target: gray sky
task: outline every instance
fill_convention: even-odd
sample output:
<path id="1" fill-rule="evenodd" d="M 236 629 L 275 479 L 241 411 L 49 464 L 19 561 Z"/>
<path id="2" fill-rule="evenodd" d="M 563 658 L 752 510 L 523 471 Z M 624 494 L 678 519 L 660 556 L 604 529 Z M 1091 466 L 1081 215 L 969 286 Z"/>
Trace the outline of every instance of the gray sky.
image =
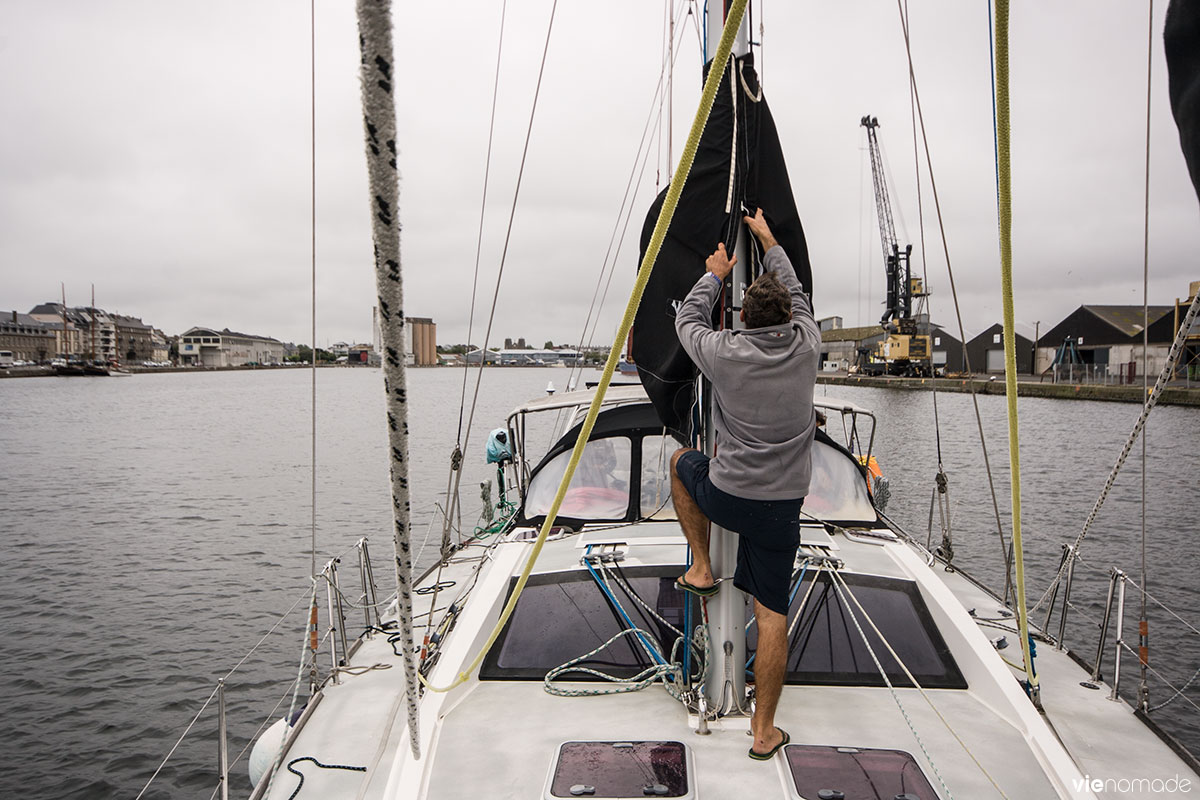
<path id="1" fill-rule="evenodd" d="M 58 299 L 64 281 L 69 304 L 85 304 L 94 282 L 97 304 L 177 334 L 194 325 L 223 327 L 300 342 L 311 340 L 309 3 L 257 0 L 32 3 L 0 0 L 0 310 Z M 1141 304 L 1147 19 L 1144 4 L 1118 0 L 1014 2 L 1012 28 L 1015 281 L 1017 321 L 1047 328 L 1082 303 Z M 558 10 L 490 344 L 522 336 L 535 345 L 579 340 L 653 99 L 663 53 L 665 5 L 651 0 L 562 1 Z M 818 316 L 842 315 L 847 325 L 872 324 L 882 311 L 883 275 L 861 116 L 878 116 L 900 239 L 914 243 L 914 266 L 922 264 L 906 65 L 896 3 L 890 0 L 827 3 L 754 1 L 755 25 L 765 20 L 762 79 L 779 127 L 812 257 Z M 466 341 L 501 3 L 396 3 L 402 238 L 407 313 L 435 319 L 440 344 Z M 954 273 L 968 335 L 1001 318 L 986 1 L 909 0 L 914 58 Z M 357 77 L 358 57 L 353 2 L 322 0 L 316 11 L 317 343 L 369 340 L 374 289 Z M 482 343 L 552 0 L 509 0 L 473 342 Z M 1170 303 L 1200 277 L 1200 210 L 1185 171 L 1167 101 L 1159 2 L 1155 19 L 1151 174 L 1150 303 Z M 594 340 L 610 341 L 633 283 L 641 222 L 653 193 L 666 181 L 665 142 L 656 136 Z M 677 158 L 698 99 L 700 57 L 693 22 L 684 17 L 675 75 L 674 154 Z M 928 282 L 935 322 L 957 327 L 928 183 L 923 185 Z"/>

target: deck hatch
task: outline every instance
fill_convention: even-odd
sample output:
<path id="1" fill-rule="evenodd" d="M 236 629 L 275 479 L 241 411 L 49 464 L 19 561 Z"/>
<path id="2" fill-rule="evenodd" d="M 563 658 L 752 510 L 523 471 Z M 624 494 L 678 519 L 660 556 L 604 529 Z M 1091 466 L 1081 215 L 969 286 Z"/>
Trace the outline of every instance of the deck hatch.
<path id="1" fill-rule="evenodd" d="M 822 797 L 841 797 L 858 800 L 890 800 L 901 797 L 911 800 L 934 800 L 938 797 L 911 754 L 900 750 L 804 745 L 789 745 L 784 748 L 785 759 L 793 780 L 796 796 L 805 800 L 816 800 Z"/>
<path id="2" fill-rule="evenodd" d="M 629 800 L 648 797 L 689 798 L 694 796 L 690 788 L 689 771 L 690 754 L 683 743 L 676 741 L 570 741 L 560 745 L 550 778 L 546 797 L 550 800 L 585 797 L 595 800 Z"/>

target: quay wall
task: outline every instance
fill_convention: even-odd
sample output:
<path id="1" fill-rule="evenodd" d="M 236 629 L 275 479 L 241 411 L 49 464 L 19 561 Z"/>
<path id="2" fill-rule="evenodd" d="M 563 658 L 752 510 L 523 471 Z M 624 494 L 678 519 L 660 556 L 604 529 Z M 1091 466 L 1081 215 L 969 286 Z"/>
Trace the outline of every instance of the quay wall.
<path id="1" fill-rule="evenodd" d="M 999 395 L 1005 394 L 1005 382 L 1000 377 L 994 380 L 975 378 L 906 378 L 882 376 L 878 377 L 838 374 L 818 374 L 818 384 L 929 391 L 935 383 L 937 391 Z M 1143 388 L 1140 381 L 1134 385 L 1121 385 L 1057 383 L 1018 380 L 1018 397 L 1042 397 L 1046 398 L 1143 403 Z M 1159 404 L 1200 407 L 1200 386 L 1170 385 L 1164 389 L 1159 399 Z"/>

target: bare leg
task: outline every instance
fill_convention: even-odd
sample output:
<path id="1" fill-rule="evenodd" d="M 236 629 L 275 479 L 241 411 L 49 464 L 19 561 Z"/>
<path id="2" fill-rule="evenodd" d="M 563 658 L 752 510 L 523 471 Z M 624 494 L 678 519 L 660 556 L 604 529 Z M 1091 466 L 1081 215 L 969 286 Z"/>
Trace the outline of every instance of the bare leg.
<path id="1" fill-rule="evenodd" d="M 672 501 L 681 527 L 693 554 L 693 563 L 682 578 L 693 587 L 706 588 L 714 584 L 709 553 L 709 520 L 698 507 L 679 478 L 676 469 L 677 462 L 682 455 L 695 448 L 681 448 L 675 452 L 671 459 Z"/>
<path id="2" fill-rule="evenodd" d="M 781 742 L 782 734 L 775 728 L 774 719 L 785 676 L 787 652 L 787 617 L 765 607 L 756 598 L 755 609 L 758 631 L 758 641 L 754 667 L 756 694 L 755 712 L 750 725 L 754 736 L 753 749 L 759 753 L 766 753 Z"/>

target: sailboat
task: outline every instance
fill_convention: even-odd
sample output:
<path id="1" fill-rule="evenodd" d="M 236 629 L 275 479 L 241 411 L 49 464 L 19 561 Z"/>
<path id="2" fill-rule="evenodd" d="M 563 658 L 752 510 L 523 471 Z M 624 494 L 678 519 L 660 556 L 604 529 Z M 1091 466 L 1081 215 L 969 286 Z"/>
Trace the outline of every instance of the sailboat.
<path id="1" fill-rule="evenodd" d="M 727 581 L 715 598 L 698 598 L 674 585 L 690 557 L 671 504 L 668 460 L 680 441 L 704 440 L 707 414 L 704 383 L 659 370 L 677 356 L 666 352 L 655 367 L 653 349 L 637 359 L 644 385 L 608 387 L 616 352 L 599 387 L 545 396 L 516 407 L 489 441 L 506 509 L 473 537 L 446 547 L 434 568 L 412 581 L 405 572 L 406 541 L 397 548 L 399 596 L 379 599 L 366 542 L 359 542 L 358 582 L 331 560 L 320 576 L 330 618 L 319 628 L 315 592 L 292 708 L 259 739 L 250 761 L 255 797 L 460 798 L 496 797 L 687 798 L 1047 798 L 1140 797 L 1155 781 L 1200 786 L 1196 761 L 1119 696 L 1119 660 L 1111 678 L 1064 647 L 1061 629 L 1018 627 L 1009 604 L 890 521 L 863 463 L 870 458 L 877 423 L 870 409 L 823 397 L 814 402 L 826 424 L 815 434 L 812 487 L 805 504 L 790 596 L 788 673 L 776 721 L 792 738 L 766 765 L 747 759 L 756 631 L 745 597 Z M 705 96 L 729 99 L 696 115 L 697 150 L 724 155 L 735 193 L 714 215 L 739 220 L 749 176 L 727 162 L 738 115 L 753 107 L 761 125 L 766 107 L 749 54 L 742 2 L 709 3 L 711 58 Z M 705 204 L 701 194 L 686 194 L 688 169 L 680 167 L 680 182 L 652 208 L 643 261 L 653 263 L 669 228 L 662 210 Z M 722 579 L 731 575 L 736 538 L 714 530 L 714 565 Z M 799 270 L 805 270 L 799 216 L 779 228 Z M 540 427 L 558 432 L 548 450 L 536 452 L 530 432 Z M 1018 665 L 1006 657 L 1037 641 L 1035 681 L 1029 655 Z M 1105 780 L 1125 764 L 1146 784 Z M 776 185 L 773 208 L 789 220 L 792 213 Z M 745 239 L 733 226 L 715 234 L 743 247 Z M 390 224 L 390 202 L 376 194 L 378 215 Z M 674 232 L 703 224 L 685 212 Z M 656 339 L 645 320 L 636 347 Z M 389 381 L 389 398 L 403 402 L 403 387 Z M 392 63 L 389 56 L 364 60 L 367 69 Z M 404 429 L 403 417 L 391 417 L 393 435 Z M 687 287 L 696 277 L 667 275 Z M 407 498 L 396 496 L 398 521 Z"/>

